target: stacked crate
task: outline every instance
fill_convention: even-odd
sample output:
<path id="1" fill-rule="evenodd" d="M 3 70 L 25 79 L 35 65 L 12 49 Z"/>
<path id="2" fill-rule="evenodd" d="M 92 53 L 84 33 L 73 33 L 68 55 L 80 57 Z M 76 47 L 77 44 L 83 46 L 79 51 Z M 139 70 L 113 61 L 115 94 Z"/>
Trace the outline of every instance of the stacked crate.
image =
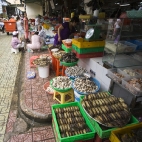
<path id="1" fill-rule="evenodd" d="M 97 57 L 101 57 L 103 56 L 104 46 L 105 48 L 105 43 L 104 39 L 103 41 L 91 41 L 93 42 L 86 41 L 82 38 L 78 38 L 80 39 L 73 39 L 72 42 L 72 48 L 74 53 L 76 53 L 77 58 L 90 58 Z"/>
<path id="2" fill-rule="evenodd" d="M 66 44 L 65 40 L 62 40 L 62 44 L 63 42 L 62 47 L 62 48 L 66 53 L 70 53 L 72 50 L 72 45 L 70 45 Z"/>

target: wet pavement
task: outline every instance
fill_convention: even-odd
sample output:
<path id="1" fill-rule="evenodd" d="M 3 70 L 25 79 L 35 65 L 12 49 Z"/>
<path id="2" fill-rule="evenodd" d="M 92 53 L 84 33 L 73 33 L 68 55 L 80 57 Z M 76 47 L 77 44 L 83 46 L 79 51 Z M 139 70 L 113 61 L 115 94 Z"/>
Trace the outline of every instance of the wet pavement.
<path id="1" fill-rule="evenodd" d="M 30 57 L 42 54 L 48 54 L 44 51 L 35 53 L 29 53 L 27 52 L 23 53 L 21 52 L 17 54 L 11 53 L 11 48 L 10 44 L 12 36 L 11 35 L 7 36 L 6 34 L 0 34 L 0 90 L 0 142 L 6 141 L 11 142 L 55 142 L 54 134 L 52 128 L 51 105 L 57 103 L 57 102 L 53 100 L 53 96 L 46 93 L 43 89 L 43 85 L 53 77 L 54 77 L 54 72 L 50 69 L 50 76 L 45 79 L 39 78 L 37 68 L 30 68 Z M 27 71 L 35 71 L 36 75 L 36 79 L 27 79 Z"/>

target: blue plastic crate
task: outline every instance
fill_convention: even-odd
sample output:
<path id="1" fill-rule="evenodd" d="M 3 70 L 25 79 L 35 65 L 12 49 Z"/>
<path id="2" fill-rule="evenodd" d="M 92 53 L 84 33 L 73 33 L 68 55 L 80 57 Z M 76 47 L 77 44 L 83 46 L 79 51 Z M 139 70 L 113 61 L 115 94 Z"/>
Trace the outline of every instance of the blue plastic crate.
<path id="1" fill-rule="evenodd" d="M 142 42 L 138 40 L 130 40 L 127 42 L 130 42 L 136 45 L 136 50 L 142 50 Z"/>
<path id="2" fill-rule="evenodd" d="M 134 52 L 136 49 L 137 45 L 132 43 L 128 41 L 121 41 L 120 43 L 123 45 L 125 53 L 126 52 Z"/>

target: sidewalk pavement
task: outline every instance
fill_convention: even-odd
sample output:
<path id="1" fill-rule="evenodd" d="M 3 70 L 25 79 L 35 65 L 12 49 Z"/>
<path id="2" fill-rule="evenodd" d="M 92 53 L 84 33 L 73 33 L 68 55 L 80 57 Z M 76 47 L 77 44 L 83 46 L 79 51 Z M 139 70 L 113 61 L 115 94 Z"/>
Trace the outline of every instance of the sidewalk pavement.
<path id="1" fill-rule="evenodd" d="M 12 36 L 11 35 L 7 36 L 6 34 L 1 34 L 0 32 L 0 142 L 55 142 L 55 139 L 51 123 L 37 123 L 34 118 L 29 118 L 27 117 L 21 112 L 20 107 L 20 96 L 21 92 L 25 92 L 29 90 L 29 86 L 31 91 L 29 95 L 33 96 L 32 99 L 28 98 L 29 102 L 29 108 L 34 105 L 35 102 L 36 102 L 36 107 L 43 106 L 41 102 L 45 100 L 36 99 L 37 101 L 33 101 L 35 100 L 35 98 L 44 96 L 43 97 L 48 101 L 44 103 L 46 103 L 50 105 L 48 107 L 51 114 L 51 106 L 54 102 L 51 95 L 50 96 L 43 91 L 43 85 L 45 82 L 50 80 L 50 78 L 54 75 L 51 72 L 51 76 L 47 79 L 43 79 L 39 78 L 36 69 L 34 69 L 37 75 L 36 81 L 35 79 L 34 82 L 41 87 L 37 87 L 39 88 L 32 87 L 32 82 L 30 87 L 28 83 L 32 81 L 27 82 L 26 74 L 28 70 L 34 70 L 29 68 L 29 60 L 32 55 L 26 52 L 25 54 L 21 53 L 15 54 L 10 52 L 10 48 L 11 48 L 10 44 Z M 43 110 L 41 110 L 41 108 L 36 108 L 36 110 L 41 111 L 43 114 Z M 28 94 L 24 93 L 26 97 L 26 95 Z M 41 90 L 41 93 L 38 91 Z M 40 82 L 36 82 L 39 81 L 40 79 Z M 38 84 L 41 83 L 40 85 Z M 36 91 L 34 90 L 37 89 Z"/>

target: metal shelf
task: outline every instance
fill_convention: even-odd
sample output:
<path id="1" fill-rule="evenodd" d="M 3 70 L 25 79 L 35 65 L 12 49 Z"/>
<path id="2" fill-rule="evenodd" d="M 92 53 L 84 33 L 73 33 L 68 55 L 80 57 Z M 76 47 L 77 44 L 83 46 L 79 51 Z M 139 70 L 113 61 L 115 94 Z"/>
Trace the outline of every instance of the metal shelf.
<path id="1" fill-rule="evenodd" d="M 136 95 L 131 92 L 121 84 L 117 82 L 111 78 L 109 77 L 111 76 L 105 75 L 113 81 L 111 86 L 110 89 L 111 94 L 119 98 L 119 97 L 123 98 L 125 102 L 130 108 L 130 109 L 134 109 L 136 105 L 138 99 L 141 98 L 142 98 L 142 95 Z M 142 100 L 141 101 L 142 103 Z"/>

